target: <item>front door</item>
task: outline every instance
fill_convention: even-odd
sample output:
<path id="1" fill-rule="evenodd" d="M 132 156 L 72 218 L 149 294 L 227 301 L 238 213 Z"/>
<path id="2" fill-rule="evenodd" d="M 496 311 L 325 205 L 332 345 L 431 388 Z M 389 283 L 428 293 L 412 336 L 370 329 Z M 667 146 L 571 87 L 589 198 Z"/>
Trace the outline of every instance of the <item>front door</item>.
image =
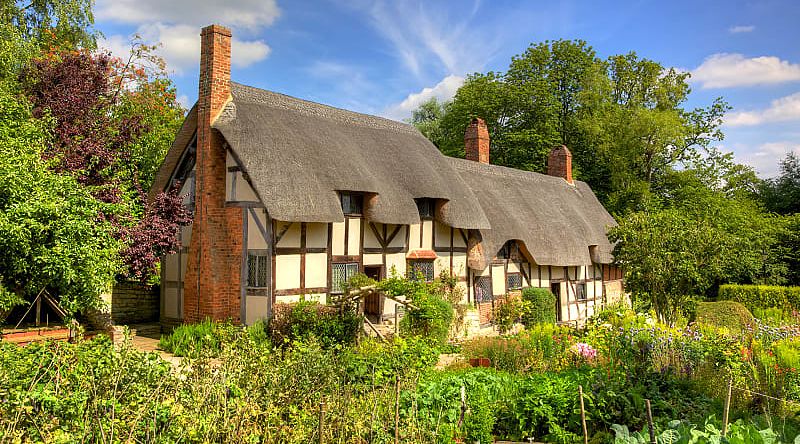
<path id="1" fill-rule="evenodd" d="M 555 296 L 555 304 L 556 318 L 557 322 L 561 322 L 562 320 L 561 306 L 560 293 L 560 282 L 552 282 L 550 286 L 551 293 Z"/>
<path id="2" fill-rule="evenodd" d="M 371 321 L 382 323 L 383 305 L 383 297 L 375 292 L 365 297 L 364 304 L 364 311 L 365 315 L 369 316 Z M 376 281 L 380 281 L 383 276 L 383 266 L 364 266 L 364 274 L 368 277 Z"/>

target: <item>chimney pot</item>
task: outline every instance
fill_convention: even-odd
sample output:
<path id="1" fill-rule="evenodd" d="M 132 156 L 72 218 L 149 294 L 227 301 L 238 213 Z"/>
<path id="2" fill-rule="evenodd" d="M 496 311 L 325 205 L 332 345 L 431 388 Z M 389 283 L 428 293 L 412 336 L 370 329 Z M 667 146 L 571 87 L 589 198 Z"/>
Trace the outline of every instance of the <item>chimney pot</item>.
<path id="1" fill-rule="evenodd" d="M 572 169 L 572 156 L 570 150 L 564 145 L 553 148 L 549 154 L 547 164 L 547 171 L 548 175 L 562 178 L 571 184 L 573 184 Z"/>
<path id="2" fill-rule="evenodd" d="M 464 138 L 465 144 L 465 159 L 486 164 L 490 164 L 490 139 L 487 127 L 483 119 L 474 117 L 466 129 Z"/>

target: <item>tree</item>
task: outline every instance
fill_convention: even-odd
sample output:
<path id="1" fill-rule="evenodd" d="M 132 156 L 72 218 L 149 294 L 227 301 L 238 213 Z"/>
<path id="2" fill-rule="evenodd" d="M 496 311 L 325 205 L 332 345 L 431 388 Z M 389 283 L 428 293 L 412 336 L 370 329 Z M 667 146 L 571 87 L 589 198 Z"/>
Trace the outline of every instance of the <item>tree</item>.
<path id="1" fill-rule="evenodd" d="M 120 252 L 127 276 L 146 281 L 156 270 L 159 256 L 176 252 L 178 227 L 190 221 L 175 190 L 170 196 L 161 195 L 153 202 L 146 202 L 146 192 L 182 118 L 184 112 L 175 100 L 174 89 L 166 78 L 158 76 L 151 80 L 147 70 L 128 61 L 124 63 L 105 54 L 95 54 L 88 51 L 54 51 L 36 59 L 23 77 L 23 84 L 33 107 L 35 117 L 52 119 L 54 136 L 43 155 L 50 160 L 55 171 L 71 174 L 101 202 L 124 204 L 128 210 L 107 217 L 118 228 L 117 237 L 131 245 Z M 147 52 L 147 47 L 139 46 L 139 50 Z"/>
<path id="2" fill-rule="evenodd" d="M 441 119 L 444 114 L 446 104 L 438 102 L 436 98 L 433 97 L 420 105 L 417 109 L 412 112 L 412 116 L 409 122 L 415 126 L 426 137 L 435 145 L 439 147 L 443 139 L 441 124 Z"/>
<path id="3" fill-rule="evenodd" d="M 96 44 L 96 34 L 92 29 L 94 19 L 91 8 L 93 0 L 30 0 L 26 1 L 10 0 L 0 0 L 0 13 L 3 23 L 13 25 L 24 40 L 45 46 L 56 46 L 66 48 L 81 48 L 93 49 Z"/>
<path id="4" fill-rule="evenodd" d="M 763 184 L 760 190 L 761 199 L 767 209 L 776 213 L 783 214 L 793 214 L 800 213 L 800 156 L 790 151 L 781 161 L 780 174 L 778 177 L 766 180 Z"/>
<path id="5" fill-rule="evenodd" d="M 673 208 L 633 213 L 624 218 L 618 226 L 611 229 L 610 237 L 615 243 L 614 259 L 625 269 L 626 288 L 636 297 L 646 300 L 661 318 L 669 322 L 673 322 L 690 297 L 710 295 L 719 284 L 730 282 L 745 283 L 782 283 L 786 270 L 776 246 L 782 233 L 781 221 L 763 214 L 753 201 L 727 198 L 724 194 L 701 187 L 684 189 L 683 199 Z"/>
<path id="6" fill-rule="evenodd" d="M 451 103 L 444 105 L 444 114 L 437 120 L 436 145 L 447 155 L 463 157 L 463 131 L 471 117 L 483 117 L 487 123 L 492 140 L 491 161 L 496 164 L 543 173 L 548 152 L 556 145 L 566 144 L 573 153 L 574 173 L 577 178 L 587 181 L 609 210 L 619 215 L 653 206 L 653 187 L 682 164 L 713 148 L 712 144 L 723 137 L 720 127 L 727 105 L 720 98 L 707 107 L 688 110 L 683 108 L 689 93 L 688 74 L 665 68 L 655 61 L 639 58 L 635 53 L 613 56 L 601 61 L 587 42 L 559 40 L 532 45 L 523 54 L 513 57 L 507 72 L 470 75 Z M 428 119 L 415 122 L 419 128 L 430 133 Z M 429 109 L 420 109 L 420 114 L 427 116 Z"/>
<path id="7" fill-rule="evenodd" d="M 97 305 L 99 294 L 108 290 L 120 268 L 118 253 L 122 243 L 115 237 L 115 228 L 107 218 L 120 212 L 119 206 L 99 201 L 71 175 L 54 172 L 43 155 L 53 120 L 33 118 L 29 105 L 24 102 L 13 84 L 3 80 L 0 85 L 0 199 L 0 266 L 0 307 L 23 302 L 20 297 L 31 299 L 43 288 L 60 297 L 61 305 L 70 313 Z"/>

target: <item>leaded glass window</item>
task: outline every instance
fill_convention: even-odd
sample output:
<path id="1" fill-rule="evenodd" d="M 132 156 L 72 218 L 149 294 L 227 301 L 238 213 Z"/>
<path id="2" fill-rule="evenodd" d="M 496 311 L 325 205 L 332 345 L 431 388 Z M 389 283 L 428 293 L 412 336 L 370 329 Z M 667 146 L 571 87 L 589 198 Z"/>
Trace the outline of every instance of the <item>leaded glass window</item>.
<path id="1" fill-rule="evenodd" d="M 340 293 L 344 292 L 347 281 L 353 276 L 359 273 L 359 267 L 358 263 L 334 263 L 332 266 L 331 293 Z"/>
<path id="2" fill-rule="evenodd" d="M 363 208 L 363 195 L 359 193 L 341 192 L 340 195 L 340 199 L 343 213 L 346 215 L 358 215 L 362 214 Z"/>
<path id="3" fill-rule="evenodd" d="M 510 273 L 506 275 L 507 285 L 507 290 L 516 290 L 522 288 L 522 278 L 520 273 Z"/>
<path id="4" fill-rule="evenodd" d="M 579 300 L 586 300 L 587 298 L 587 292 L 586 283 L 580 283 L 576 284 L 576 299 Z"/>
<path id="5" fill-rule="evenodd" d="M 255 288 L 263 288 L 269 286 L 268 279 L 269 272 L 271 265 L 270 257 L 267 252 L 248 252 L 248 287 Z"/>
<path id="6" fill-rule="evenodd" d="M 483 276 L 478 278 L 475 282 L 475 300 L 477 303 L 490 302 L 492 299 L 492 280 L 490 276 Z"/>
<path id="7" fill-rule="evenodd" d="M 429 198 L 420 198 L 415 200 L 418 208 L 419 214 L 421 219 L 431 219 L 434 217 L 434 213 L 435 207 L 434 200 Z"/>
<path id="8" fill-rule="evenodd" d="M 423 280 L 426 282 L 432 282 L 435 276 L 434 269 L 434 265 L 433 261 L 410 261 L 409 264 L 409 279 L 416 280 Z"/>

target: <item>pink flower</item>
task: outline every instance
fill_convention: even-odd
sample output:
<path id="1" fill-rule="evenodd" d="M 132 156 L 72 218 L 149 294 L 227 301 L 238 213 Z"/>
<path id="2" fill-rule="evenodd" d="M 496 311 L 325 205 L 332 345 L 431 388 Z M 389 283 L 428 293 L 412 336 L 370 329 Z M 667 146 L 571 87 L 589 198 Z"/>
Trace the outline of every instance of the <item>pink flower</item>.
<path id="1" fill-rule="evenodd" d="M 584 358 L 588 360 L 592 360 L 596 358 L 597 352 L 593 347 L 586 343 L 578 342 L 571 347 L 571 351 L 577 355 Z"/>

